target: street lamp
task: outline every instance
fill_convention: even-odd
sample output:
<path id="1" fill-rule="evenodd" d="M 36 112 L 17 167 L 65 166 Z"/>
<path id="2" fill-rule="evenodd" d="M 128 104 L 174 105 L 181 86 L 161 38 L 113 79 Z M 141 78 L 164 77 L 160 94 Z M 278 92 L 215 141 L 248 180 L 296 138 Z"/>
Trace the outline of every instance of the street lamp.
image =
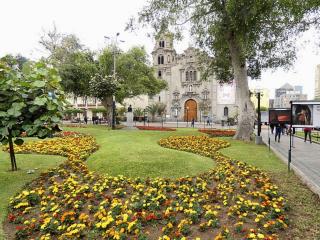
<path id="1" fill-rule="evenodd" d="M 115 36 L 113 40 L 113 74 L 112 76 L 115 82 L 116 82 L 116 59 L 117 43 L 117 39 L 120 34 L 118 31 Z M 114 130 L 116 127 L 116 105 L 115 96 L 113 93 L 112 100 L 112 129 Z M 106 39 L 110 39 L 110 37 L 106 36 L 103 37 Z M 122 40 L 120 40 L 120 42 L 125 42 Z"/>
<path id="2" fill-rule="evenodd" d="M 255 96 L 256 96 L 258 101 L 257 104 L 258 105 L 257 107 L 258 121 L 257 134 L 255 142 L 257 144 L 262 144 L 261 129 L 261 110 L 260 106 L 261 96 L 263 96 L 262 91 L 260 87 L 257 87 L 255 90 Z"/>
<path id="3" fill-rule="evenodd" d="M 188 115 L 189 107 L 187 105 L 186 109 L 186 113 L 187 123 L 187 128 L 188 126 Z"/>
<path id="4" fill-rule="evenodd" d="M 175 110 L 175 114 L 174 115 L 176 119 L 177 125 L 177 129 L 178 127 L 178 108 L 173 109 Z"/>

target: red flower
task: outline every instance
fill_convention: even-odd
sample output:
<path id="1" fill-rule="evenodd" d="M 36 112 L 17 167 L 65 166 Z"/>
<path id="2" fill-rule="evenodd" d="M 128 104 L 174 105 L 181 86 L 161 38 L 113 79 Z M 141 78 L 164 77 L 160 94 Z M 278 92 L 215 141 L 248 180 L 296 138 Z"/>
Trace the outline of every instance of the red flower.
<path id="1" fill-rule="evenodd" d="M 8 218 L 9 222 L 13 222 L 16 218 L 11 212 L 8 216 Z"/>
<path id="2" fill-rule="evenodd" d="M 176 131 L 176 129 L 164 127 L 160 127 L 148 126 L 137 126 L 138 129 L 143 130 L 148 130 L 163 131 Z"/>
<path id="3" fill-rule="evenodd" d="M 146 220 L 148 221 L 155 220 L 158 218 L 152 213 L 150 213 L 150 214 L 146 216 Z"/>
<path id="4" fill-rule="evenodd" d="M 16 226 L 16 230 L 19 231 L 23 230 L 24 228 L 24 226 Z"/>

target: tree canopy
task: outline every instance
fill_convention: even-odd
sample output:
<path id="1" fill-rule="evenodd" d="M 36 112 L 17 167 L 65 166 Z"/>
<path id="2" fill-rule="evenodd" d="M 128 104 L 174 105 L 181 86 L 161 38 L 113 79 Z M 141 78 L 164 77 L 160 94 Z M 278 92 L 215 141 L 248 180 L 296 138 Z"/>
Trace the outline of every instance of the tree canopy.
<path id="1" fill-rule="evenodd" d="M 91 89 L 92 95 L 104 102 L 111 98 L 114 94 L 117 101 L 121 103 L 124 99 L 144 94 L 156 94 L 166 87 L 166 83 L 162 80 L 155 78 L 154 70 L 151 66 L 150 68 L 145 49 L 138 47 L 134 47 L 126 52 L 116 51 L 116 74 L 116 78 L 113 77 L 113 55 L 116 50 L 110 47 L 105 49 L 98 58 L 98 71 L 91 81 Z"/>
<path id="2" fill-rule="evenodd" d="M 14 153 L 13 140 L 17 144 L 23 144 L 23 139 L 19 137 L 26 131 L 27 136 L 36 136 L 40 138 L 45 138 L 54 132 L 59 130 L 58 125 L 62 117 L 64 101 L 64 95 L 60 86 L 60 78 L 56 69 L 48 66 L 43 62 L 31 63 L 25 65 L 21 71 L 17 66 L 12 66 L 6 62 L 6 59 L 0 59 L 0 142 L 4 144 L 9 143 L 12 170 L 17 170 Z"/>
<path id="3" fill-rule="evenodd" d="M 139 14 L 137 21 L 140 25 L 151 25 L 157 33 L 165 32 L 169 29 L 174 31 L 177 38 L 181 37 L 181 29 L 187 22 L 191 27 L 191 34 L 195 39 L 198 46 L 206 53 L 201 57 L 205 63 L 203 76 L 215 75 L 219 82 L 228 82 L 235 80 L 237 88 L 237 98 L 240 109 L 239 123 L 235 138 L 248 140 L 253 130 L 254 114 L 254 108 L 249 98 L 248 77 L 259 78 L 262 70 L 266 68 L 289 67 L 296 58 L 295 41 L 299 34 L 319 22 L 319 0 L 298 1 L 294 0 L 169 0 L 165 1 L 155 0 L 148 3 Z M 127 28 L 135 28 L 135 23 L 132 18 Z"/>

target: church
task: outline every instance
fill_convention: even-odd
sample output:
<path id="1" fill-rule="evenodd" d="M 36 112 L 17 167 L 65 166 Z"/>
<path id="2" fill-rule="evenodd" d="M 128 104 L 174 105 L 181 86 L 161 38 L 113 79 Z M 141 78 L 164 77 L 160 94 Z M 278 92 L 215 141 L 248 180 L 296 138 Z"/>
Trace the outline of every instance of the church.
<path id="1" fill-rule="evenodd" d="M 213 76 L 205 81 L 201 78 L 201 74 L 196 54 L 196 49 L 192 47 L 187 48 L 182 54 L 177 54 L 173 45 L 173 39 L 170 33 L 157 38 L 152 54 L 153 62 L 157 77 L 167 81 L 167 88 L 155 96 L 149 97 L 148 104 L 159 102 L 166 104 L 166 120 L 192 121 L 193 118 L 196 121 L 205 121 L 209 118 L 211 121 L 218 122 L 225 120 L 229 117 L 233 117 L 237 114 L 237 109 L 235 91 L 235 84 L 225 84 L 221 85 Z"/>

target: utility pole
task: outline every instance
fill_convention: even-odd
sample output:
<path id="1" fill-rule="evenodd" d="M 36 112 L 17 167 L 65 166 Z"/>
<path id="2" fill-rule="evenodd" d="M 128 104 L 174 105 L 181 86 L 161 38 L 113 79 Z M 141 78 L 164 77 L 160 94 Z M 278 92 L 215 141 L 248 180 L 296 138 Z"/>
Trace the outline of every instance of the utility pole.
<path id="1" fill-rule="evenodd" d="M 112 76 L 115 83 L 117 82 L 116 75 L 116 60 L 117 42 L 118 39 L 117 39 L 120 34 L 119 31 L 117 34 L 116 32 L 115 38 L 113 40 L 113 74 Z M 111 125 L 113 130 L 117 129 L 116 128 L 116 105 L 115 94 L 113 94 L 112 99 L 112 125 Z M 109 39 L 111 38 L 107 36 L 103 36 L 105 37 L 104 38 Z M 121 40 L 119 41 L 123 42 L 125 41 Z"/>

